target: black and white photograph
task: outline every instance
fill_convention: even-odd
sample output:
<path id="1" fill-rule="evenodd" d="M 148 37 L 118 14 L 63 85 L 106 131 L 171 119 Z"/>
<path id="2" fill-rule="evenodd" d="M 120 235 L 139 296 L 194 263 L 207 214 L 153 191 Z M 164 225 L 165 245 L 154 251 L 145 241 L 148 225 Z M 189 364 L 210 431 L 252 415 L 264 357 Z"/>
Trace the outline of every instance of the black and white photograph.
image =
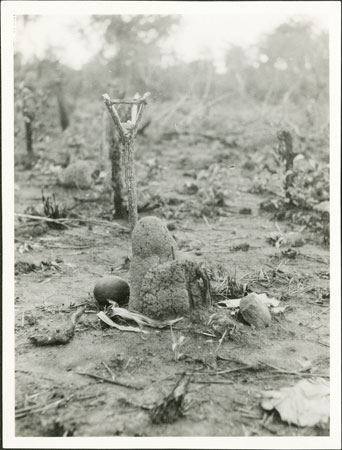
<path id="1" fill-rule="evenodd" d="M 6 2 L 2 2 L 2 61 L 3 347 L 3 394 L 4 448 L 341 448 L 340 347 L 341 328 L 340 255 L 340 158 L 341 2 L 110 2 Z"/>

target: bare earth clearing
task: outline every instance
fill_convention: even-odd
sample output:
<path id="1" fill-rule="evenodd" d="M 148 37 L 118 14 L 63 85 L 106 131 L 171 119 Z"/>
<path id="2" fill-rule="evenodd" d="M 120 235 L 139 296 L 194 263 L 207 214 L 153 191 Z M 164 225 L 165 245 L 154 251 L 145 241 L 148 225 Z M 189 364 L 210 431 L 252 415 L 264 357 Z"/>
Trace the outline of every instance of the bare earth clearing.
<path id="1" fill-rule="evenodd" d="M 200 436 L 329 435 L 328 427 L 298 428 L 282 422 L 277 413 L 265 415 L 260 406 L 260 391 L 294 385 L 300 378 L 315 375 L 329 377 L 329 248 L 322 244 L 321 236 L 312 234 L 288 222 L 278 222 L 281 232 L 298 231 L 304 242 L 293 259 L 282 254 L 289 246 L 276 248 L 266 238 L 278 229 L 271 213 L 259 212 L 259 204 L 267 196 L 250 193 L 254 171 L 243 166 L 247 158 L 241 148 L 231 149 L 205 142 L 190 145 L 176 140 L 152 144 L 140 136 L 137 143 L 139 202 L 144 203 L 144 191 L 161 206 L 140 215 L 156 215 L 167 220 L 180 249 L 209 264 L 220 264 L 241 283 L 247 283 L 251 290 L 279 299 L 288 307 L 284 313 L 273 317 L 271 326 L 261 331 L 243 324 L 243 340 L 225 338 L 216 353 L 220 338 L 200 334 L 184 319 L 174 327 L 175 334 L 186 338 L 181 350 L 183 357 L 176 361 L 172 349 L 170 329 L 152 330 L 146 335 L 126 332 L 104 327 L 90 306 L 79 321 L 74 338 L 66 346 L 36 347 L 27 339 L 44 326 L 66 322 L 76 310 L 76 306 L 91 300 L 95 282 L 103 275 L 114 273 L 128 280 L 129 271 L 124 259 L 131 254 L 129 233 L 117 227 L 79 222 L 63 230 L 50 229 L 43 221 L 16 220 L 16 436 Z M 56 176 L 44 159 L 31 170 L 16 166 L 15 211 L 22 214 L 29 206 L 41 209 L 41 188 L 49 195 L 56 194 L 57 201 L 85 219 L 111 220 L 111 202 L 109 196 L 93 190 L 64 189 L 56 184 Z M 191 185 L 198 173 L 215 163 L 230 169 L 222 187 L 229 193 L 217 216 L 196 212 L 200 206 Z M 170 392 L 183 372 L 193 372 L 186 414 L 171 424 L 152 424 L 148 409 Z M 116 375 L 118 380 L 142 389 L 129 388 L 103 382 L 78 374 L 84 372 L 108 378 L 106 364 Z M 268 364 L 258 371 L 246 367 L 261 362 Z M 216 174 L 204 182 L 209 188 Z M 36 264 L 35 270 L 27 266 L 23 262 Z M 125 222 L 115 221 L 125 227 Z"/>

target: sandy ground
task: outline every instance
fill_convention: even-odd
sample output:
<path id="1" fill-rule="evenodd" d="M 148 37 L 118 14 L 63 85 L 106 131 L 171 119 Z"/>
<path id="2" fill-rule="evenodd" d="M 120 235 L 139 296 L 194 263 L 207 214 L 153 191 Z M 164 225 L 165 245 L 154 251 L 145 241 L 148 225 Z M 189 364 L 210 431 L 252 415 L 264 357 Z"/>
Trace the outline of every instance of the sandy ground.
<path id="1" fill-rule="evenodd" d="M 204 144 L 186 147 L 169 142 L 153 147 L 144 144 L 138 163 L 157 157 L 161 167 L 148 176 L 148 193 L 173 200 L 143 215 L 163 216 L 174 225 L 172 232 L 182 250 L 209 264 L 221 264 L 242 283 L 247 282 L 253 291 L 275 297 L 288 307 L 284 313 L 274 317 L 270 327 L 261 331 L 243 324 L 244 339 L 224 339 L 217 352 L 219 339 L 197 333 L 198 329 L 185 320 L 174 326 L 175 334 L 186 338 L 182 348 L 183 358 L 175 361 L 170 330 L 151 330 L 147 336 L 103 327 L 90 307 L 78 323 L 74 338 L 66 346 L 36 347 L 27 339 L 45 327 L 68 323 L 77 306 L 91 300 L 95 283 L 101 276 L 113 273 L 129 281 L 129 269 L 120 267 L 131 252 L 129 235 L 117 227 L 85 223 L 63 230 L 54 230 L 39 222 L 16 221 L 16 284 L 15 288 L 16 336 L 16 436 L 266 436 L 329 435 L 328 427 L 300 428 L 283 423 L 277 414 L 265 414 L 260 405 L 261 391 L 293 385 L 302 378 L 315 374 L 329 378 L 329 249 L 321 244 L 320 238 L 286 222 L 277 223 L 282 232 L 298 231 L 305 245 L 297 248 L 298 254 L 293 260 L 281 254 L 288 246 L 277 248 L 267 241 L 268 234 L 278 230 L 270 214 L 259 212 L 259 204 L 265 197 L 250 193 L 252 172 L 242 168 L 243 158 L 224 156 L 222 149 L 206 148 Z M 59 203 L 76 206 L 72 211 L 86 218 L 106 220 L 110 215 L 110 203 L 106 195 L 95 202 L 74 200 L 91 196 L 95 192 L 64 189 L 56 185 L 54 175 L 39 168 L 28 171 L 18 166 L 16 172 L 15 210 L 21 214 L 29 207 L 41 208 L 41 188 L 49 195 L 55 193 Z M 219 216 L 213 217 L 194 213 L 198 205 L 195 195 L 180 189 L 184 184 L 194 182 L 193 174 L 206 169 L 214 160 L 225 166 L 235 166 L 223 183 L 228 196 Z M 153 424 L 148 410 L 170 392 L 183 372 L 194 373 L 186 400 L 186 413 L 173 423 Z M 131 384 L 129 388 L 103 382 L 78 374 L 85 372 L 108 378 L 108 371 L 103 362 L 114 372 L 118 380 Z M 251 366 L 261 361 L 268 364 L 263 370 L 246 370 L 241 362 Z M 144 175 L 137 166 L 142 196 L 147 188 L 142 180 Z M 38 268 L 32 272 L 23 262 L 35 264 Z M 248 251 L 239 250 L 239 244 L 249 244 Z M 269 365 L 283 369 L 283 373 L 272 370 Z M 241 208 L 249 208 L 252 214 L 244 214 Z M 307 367 L 308 372 L 297 373 Z"/>

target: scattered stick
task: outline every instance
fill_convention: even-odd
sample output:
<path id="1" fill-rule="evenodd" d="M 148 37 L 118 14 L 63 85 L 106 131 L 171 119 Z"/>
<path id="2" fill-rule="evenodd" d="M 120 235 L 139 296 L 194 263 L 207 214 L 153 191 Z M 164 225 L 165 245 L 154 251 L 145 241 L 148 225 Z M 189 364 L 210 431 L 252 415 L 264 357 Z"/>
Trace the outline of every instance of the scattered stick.
<path id="1" fill-rule="evenodd" d="M 318 341 L 314 341 L 321 345 L 325 347 L 330 348 L 330 345 L 326 343 L 324 343 L 320 341 L 316 340 Z"/>
<path id="2" fill-rule="evenodd" d="M 260 423 L 261 427 L 273 434 L 273 435 L 277 435 L 278 434 L 278 430 L 274 429 L 263 423 Z"/>
<path id="3" fill-rule="evenodd" d="M 78 202 L 82 203 L 86 203 L 99 202 L 100 198 L 101 197 L 87 198 L 83 198 L 75 196 L 74 195 L 73 199 Z"/>
<path id="4" fill-rule="evenodd" d="M 66 223 L 78 222 L 89 223 L 97 225 L 102 225 L 117 228 L 119 228 L 125 231 L 129 230 L 125 227 L 120 225 L 114 222 L 110 222 L 90 219 L 74 218 L 52 219 L 46 217 L 40 216 L 29 215 L 27 214 L 15 213 L 15 216 L 35 220 L 40 220 L 49 222 L 53 222 L 66 225 Z"/>
<path id="5" fill-rule="evenodd" d="M 217 359 L 226 361 L 233 362 L 247 366 L 248 364 L 238 359 L 233 358 L 229 358 L 218 355 L 217 354 Z M 236 346 L 238 347 L 234 347 L 234 349 L 236 348 L 242 347 L 240 346 Z M 229 349 L 232 350 L 233 350 L 233 349 Z"/>
<path id="6" fill-rule="evenodd" d="M 205 214 L 203 214 L 203 216 L 202 216 L 204 221 L 209 229 L 210 229 L 212 228 Z"/>
<path id="7" fill-rule="evenodd" d="M 138 213 L 152 211 L 160 207 L 161 205 L 158 203 L 153 204 L 151 205 L 148 201 L 145 205 L 139 206 L 138 207 Z"/>
<path id="8" fill-rule="evenodd" d="M 261 364 L 261 366 L 265 366 L 268 367 L 281 374 L 288 375 L 293 375 L 301 377 L 308 377 L 319 376 L 327 378 L 331 378 L 330 377 L 329 375 L 321 374 L 317 374 L 293 371 L 289 371 L 285 369 L 260 361 L 259 364 Z"/>
<path id="9" fill-rule="evenodd" d="M 29 414 L 45 411 L 52 408 L 53 407 L 58 407 L 61 403 L 65 401 L 65 399 L 61 399 L 49 404 L 42 407 L 38 407 L 34 406 L 17 410 L 15 413 L 15 418 L 18 419 L 22 418 Z"/>
<path id="10" fill-rule="evenodd" d="M 78 374 L 83 376 L 87 376 L 94 379 L 104 382 L 105 382 L 119 386 L 120 386 L 132 389 L 139 390 L 143 389 L 143 388 L 139 386 L 135 386 L 127 383 L 117 381 L 92 374 L 85 372 L 75 372 Z"/>
<path id="11" fill-rule="evenodd" d="M 258 370 L 259 368 L 258 366 L 254 365 L 245 365 L 247 366 L 237 368 L 222 370 L 223 371 L 206 372 L 202 372 L 203 374 L 210 375 L 219 375 L 226 374 L 234 372 L 242 371 L 247 370 Z"/>
<path id="12" fill-rule="evenodd" d="M 329 262 L 323 259 L 323 258 L 311 256 L 312 255 L 308 255 L 301 253 L 299 253 L 298 256 L 300 256 L 309 260 L 315 261 L 321 263 L 328 265 L 329 265 Z"/>
<path id="13" fill-rule="evenodd" d="M 205 336 L 216 338 L 217 337 L 216 335 L 205 332 L 194 330 L 194 333 L 199 334 Z"/>
<path id="14" fill-rule="evenodd" d="M 276 377 L 291 376 L 296 376 L 304 378 L 311 378 L 315 377 L 326 378 L 330 378 L 330 375 L 325 374 L 321 373 L 304 373 L 288 372 L 290 373 L 282 372 L 278 372 L 274 371 L 269 375 L 264 376 L 255 378 L 256 381 L 260 381 L 265 380 Z"/>
<path id="15" fill-rule="evenodd" d="M 89 301 L 87 301 L 77 304 L 75 304 L 75 305 L 71 303 L 69 306 L 70 309 L 76 309 L 80 307 L 87 306 L 89 305 Z"/>
<path id="16" fill-rule="evenodd" d="M 193 380 L 192 383 L 195 384 L 234 384 L 234 382 L 230 380 Z"/>
<path id="17" fill-rule="evenodd" d="M 68 226 L 62 222 L 66 220 L 64 219 L 52 219 L 47 217 L 41 216 L 28 215 L 28 214 L 15 213 L 15 216 L 19 217 L 26 218 L 34 220 L 39 220 L 51 223 L 61 224 L 64 225 L 65 228 L 68 228 Z"/>
<path id="18" fill-rule="evenodd" d="M 224 333 L 219 341 L 218 345 L 215 350 L 214 353 L 217 353 L 219 349 L 220 348 L 223 341 L 228 331 L 228 329 L 227 327 Z"/>
<path id="19" fill-rule="evenodd" d="M 108 372 L 111 376 L 113 381 L 115 381 L 116 376 L 109 367 L 103 360 L 102 363 Z"/>
<path id="20" fill-rule="evenodd" d="M 330 376 L 325 374 L 303 373 L 305 372 L 289 371 L 261 361 L 257 364 L 252 365 L 248 365 L 241 361 L 229 358 L 224 358 L 220 356 L 217 356 L 218 359 L 235 362 L 244 365 L 241 367 L 211 372 L 202 372 L 202 374 L 211 375 L 221 375 L 236 372 L 248 370 L 255 371 L 259 371 L 268 368 L 274 370 L 273 375 L 277 373 L 283 375 L 292 375 L 302 377 L 308 377 L 319 376 L 327 378 L 330 378 Z"/>
<path id="21" fill-rule="evenodd" d="M 220 136 L 212 135 L 208 133 L 193 133 L 185 130 L 181 132 L 173 131 L 171 131 L 163 134 L 162 137 L 165 139 L 170 139 L 175 136 L 186 135 L 194 137 L 200 137 L 209 140 L 215 140 L 219 142 L 223 145 L 230 148 L 237 148 L 237 144 L 234 139 L 233 141 L 229 141 L 226 139 Z"/>

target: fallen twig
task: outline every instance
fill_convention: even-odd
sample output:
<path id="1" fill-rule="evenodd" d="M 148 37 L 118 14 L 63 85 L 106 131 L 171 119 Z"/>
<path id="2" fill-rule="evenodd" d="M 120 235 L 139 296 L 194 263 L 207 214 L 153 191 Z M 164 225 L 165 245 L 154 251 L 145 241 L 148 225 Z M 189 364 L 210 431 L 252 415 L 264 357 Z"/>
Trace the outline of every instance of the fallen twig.
<path id="1" fill-rule="evenodd" d="M 234 382 L 230 380 L 192 380 L 192 383 L 195 384 L 234 384 Z"/>
<path id="2" fill-rule="evenodd" d="M 308 377 L 319 376 L 327 378 L 330 378 L 330 376 L 325 374 L 318 374 L 293 371 L 289 371 L 261 361 L 260 360 L 258 364 L 248 365 L 241 361 L 233 359 L 228 358 L 224 358 L 220 356 L 216 358 L 223 360 L 235 362 L 244 365 L 241 367 L 217 371 L 206 372 L 202 372 L 202 374 L 209 375 L 220 375 L 247 370 L 258 371 L 268 368 L 273 370 L 272 374 L 274 375 L 278 373 L 282 375 L 292 375 L 302 377 Z"/>
<path id="3" fill-rule="evenodd" d="M 19 217 L 26 218 L 34 220 L 39 220 L 51 223 L 54 223 L 64 225 L 66 229 L 67 227 L 68 226 L 64 223 L 65 219 L 53 219 L 43 216 L 37 216 L 25 214 L 17 213 L 15 213 L 15 216 Z"/>
<path id="4" fill-rule="evenodd" d="M 162 137 L 165 139 L 169 139 L 173 137 L 174 136 L 186 135 L 190 136 L 203 138 L 209 140 L 215 140 L 219 142 L 225 146 L 231 148 L 237 148 L 237 144 L 234 139 L 233 141 L 229 141 L 223 137 L 209 134 L 207 133 L 193 133 L 186 130 L 183 131 L 179 132 L 175 131 L 171 131 L 163 134 Z"/>
<path id="5" fill-rule="evenodd" d="M 226 374 L 234 372 L 242 371 L 247 370 L 257 370 L 260 368 L 256 365 L 248 365 L 241 367 L 237 368 L 229 369 L 218 371 L 206 372 L 202 372 L 202 374 L 211 375 L 219 375 Z"/>
<path id="6" fill-rule="evenodd" d="M 265 366 L 272 369 L 277 372 L 282 374 L 293 375 L 303 377 L 309 376 L 307 377 L 320 376 L 330 378 L 330 376 L 329 375 L 325 375 L 310 373 L 305 373 L 304 370 L 308 370 L 306 369 L 305 369 L 302 371 L 289 371 L 285 369 L 281 368 L 278 367 L 271 364 L 260 361 L 259 360 L 259 364 L 262 366 Z"/>
<path id="7" fill-rule="evenodd" d="M 132 385 L 127 383 L 117 381 L 109 379 L 99 376 L 85 372 L 75 372 L 78 374 L 83 376 L 87 376 L 94 379 L 116 385 L 132 389 L 139 390 L 143 389 L 143 387 L 137 386 Z"/>
<path id="8" fill-rule="evenodd" d="M 40 220 L 49 222 L 53 222 L 66 225 L 64 224 L 75 222 L 92 223 L 90 224 L 100 225 L 118 228 L 128 232 L 128 228 L 125 227 L 114 222 L 103 221 L 91 219 L 77 218 L 50 219 L 46 217 L 40 216 L 29 215 L 27 214 L 15 213 L 15 216 L 20 217 L 26 218 L 34 220 Z"/>
<path id="9" fill-rule="evenodd" d="M 109 367 L 103 360 L 102 363 L 108 372 L 111 376 L 113 381 L 115 380 L 116 376 Z"/>
<path id="10" fill-rule="evenodd" d="M 300 252 L 298 255 L 306 259 L 318 262 L 324 264 L 329 265 L 329 261 L 327 261 L 320 257 L 316 257 L 309 255 L 304 254 Z"/>
<path id="11" fill-rule="evenodd" d="M 73 197 L 73 198 L 75 201 L 83 203 L 88 202 L 98 202 L 100 199 L 100 197 L 88 198 L 77 197 Z M 78 206 L 77 204 L 76 206 Z"/>
<path id="12" fill-rule="evenodd" d="M 214 353 L 217 353 L 222 344 L 223 341 L 228 331 L 228 329 L 227 327 L 221 338 L 219 341 L 218 345 L 215 350 Z"/>
<path id="13" fill-rule="evenodd" d="M 44 406 L 42 407 L 38 407 L 34 406 L 17 410 L 15 413 L 15 418 L 18 419 L 22 418 L 29 414 L 45 411 L 52 408 L 53 407 L 58 407 L 61 402 L 65 401 L 65 399 L 63 398 L 52 403 Z"/>
<path id="14" fill-rule="evenodd" d="M 321 373 L 303 373 L 297 372 L 299 373 L 293 372 L 282 372 L 272 371 L 271 374 L 260 377 L 255 378 L 256 381 L 260 381 L 265 380 L 272 378 L 278 377 L 289 376 L 297 376 L 303 378 L 311 378 L 315 377 L 326 378 L 330 378 L 330 375 L 325 374 Z"/>
<path id="15" fill-rule="evenodd" d="M 194 333 L 210 337 L 216 338 L 217 336 L 213 334 L 205 332 L 194 330 Z"/>
<path id="16" fill-rule="evenodd" d="M 262 428 L 263 428 L 268 431 L 274 435 L 277 435 L 278 434 L 278 430 L 276 429 L 274 429 L 270 427 L 264 423 L 261 422 L 260 424 Z"/>
<path id="17" fill-rule="evenodd" d="M 233 362 L 245 365 L 247 366 L 248 364 L 244 362 L 234 358 L 230 358 L 224 357 L 220 355 L 217 355 L 217 359 L 225 361 Z M 237 347 L 233 347 L 236 348 L 241 347 L 239 346 Z"/>
<path id="18" fill-rule="evenodd" d="M 324 343 L 320 341 L 316 340 L 318 341 L 313 341 L 316 342 L 321 345 L 325 347 L 330 348 L 330 345 L 326 343 Z"/>

